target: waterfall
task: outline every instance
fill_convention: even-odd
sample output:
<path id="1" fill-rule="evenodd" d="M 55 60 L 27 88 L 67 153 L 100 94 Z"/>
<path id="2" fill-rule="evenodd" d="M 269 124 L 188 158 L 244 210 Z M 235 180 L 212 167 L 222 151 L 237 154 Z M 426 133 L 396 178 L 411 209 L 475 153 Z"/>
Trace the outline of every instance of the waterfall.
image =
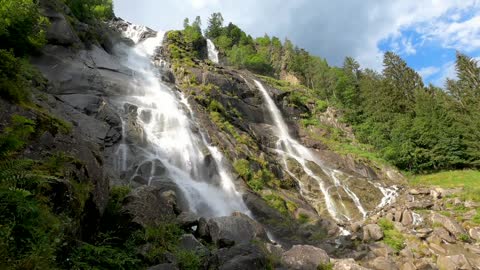
<path id="1" fill-rule="evenodd" d="M 236 189 L 230 174 L 223 165 L 222 156 L 218 149 L 208 144 L 203 134 L 200 133 L 190 117 L 194 116 L 185 99 L 174 89 L 160 81 L 159 69 L 151 63 L 151 59 L 157 47 L 161 46 L 163 38 L 163 33 L 158 33 L 155 37 L 148 38 L 138 43 L 132 48 L 123 47 L 123 54 L 122 64 L 129 68 L 133 71 L 134 79 L 131 84 L 132 95 L 117 98 L 118 108 L 125 108 L 126 114 L 135 119 L 122 119 L 124 129 L 123 134 L 128 137 L 132 132 L 143 133 L 143 139 L 134 143 L 125 143 L 122 138 L 122 143 L 119 148 L 119 158 L 129 159 L 117 163 L 131 172 L 130 179 L 143 177 L 149 185 L 160 185 L 164 183 L 174 183 L 181 191 L 191 211 L 205 217 L 214 216 L 226 216 L 235 211 L 248 212 L 247 208 L 244 204 L 241 195 Z M 137 27 L 131 27 L 123 34 L 137 42 L 145 28 Z M 133 110 L 134 114 L 127 114 Z M 125 147 L 130 148 L 126 152 Z"/>
<path id="2" fill-rule="evenodd" d="M 208 57 L 211 61 L 217 64 L 219 63 L 218 51 L 215 46 L 213 42 L 209 39 L 207 39 Z"/>
<path id="3" fill-rule="evenodd" d="M 320 212 L 324 208 L 332 218 L 338 222 L 342 222 L 352 220 L 355 216 L 355 211 L 359 213 L 363 219 L 369 214 L 362 204 L 358 195 L 352 191 L 347 182 L 352 177 L 338 170 L 329 167 L 308 149 L 290 136 L 287 125 L 284 120 L 280 111 L 264 87 L 259 81 L 255 80 L 256 85 L 260 91 L 266 103 L 275 126 L 278 139 L 276 146 L 276 150 L 282 160 L 286 172 L 299 183 L 301 195 L 313 204 L 317 205 L 316 209 Z M 306 183 L 300 174 L 292 169 L 293 161 L 299 164 L 304 175 L 315 181 L 323 198 L 319 199 L 317 192 L 309 191 L 313 188 Z M 392 201 L 396 193 L 393 189 L 385 188 L 379 185 L 370 184 L 379 189 L 384 196 L 380 204 L 384 206 Z M 346 203 L 350 203 L 353 207 L 347 207 Z M 317 206 L 321 201 L 321 206 Z"/>

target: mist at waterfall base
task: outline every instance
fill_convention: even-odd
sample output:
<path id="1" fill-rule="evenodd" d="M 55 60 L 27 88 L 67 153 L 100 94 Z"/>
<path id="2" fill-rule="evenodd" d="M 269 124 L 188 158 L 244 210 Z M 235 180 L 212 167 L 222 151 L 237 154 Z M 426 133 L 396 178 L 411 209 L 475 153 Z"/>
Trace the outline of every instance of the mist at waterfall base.
<path id="1" fill-rule="evenodd" d="M 340 223 L 354 219 L 359 213 L 361 218 L 366 219 L 368 212 L 362 204 L 360 198 L 351 190 L 346 181 L 352 177 L 343 172 L 328 166 L 308 149 L 290 136 L 287 124 L 285 122 L 280 111 L 273 100 L 270 96 L 265 88 L 259 81 L 255 80 L 255 84 L 260 91 L 267 106 L 274 123 L 278 140 L 276 144 L 276 150 L 282 160 L 284 168 L 289 175 L 296 180 L 300 187 L 300 191 L 302 195 L 306 200 L 317 204 L 319 194 L 310 194 L 309 187 L 306 187 L 298 173 L 294 173 L 291 169 L 290 163 L 295 162 L 299 164 L 304 174 L 316 181 L 322 196 L 323 205 L 320 207 L 316 207 L 317 211 L 324 207 L 330 216 L 336 221 Z M 380 208 L 392 202 L 397 195 L 395 187 L 390 188 L 384 187 L 379 184 L 368 181 L 372 188 L 379 189 L 383 197 L 377 207 Z M 345 202 L 350 201 L 355 207 L 357 213 L 347 208 Z M 311 166 L 317 166 L 322 172 L 321 174 L 314 170 Z M 347 196 L 341 196 L 341 192 Z"/>
<path id="2" fill-rule="evenodd" d="M 123 135 L 122 142 L 117 151 L 117 167 L 127 175 L 130 181 L 138 177 L 142 177 L 151 185 L 166 185 L 174 183 L 180 190 L 188 205 L 189 210 L 204 217 L 221 216 L 226 216 L 236 211 L 247 213 L 248 209 L 244 204 L 240 194 L 236 189 L 229 171 L 225 168 L 222 153 L 215 147 L 208 144 L 205 135 L 201 133 L 192 120 L 193 114 L 182 94 L 161 81 L 161 68 L 153 65 L 151 59 L 155 52 L 162 42 L 164 33 L 160 32 L 154 37 L 141 40 L 142 33 L 147 28 L 131 25 L 123 35 L 133 40 L 137 44 L 132 48 L 121 44 L 118 49 L 123 56 L 121 63 L 133 71 L 133 80 L 131 84 L 131 95 L 118 98 L 116 102 L 123 113 L 122 121 L 123 125 Z M 131 139 L 139 132 L 142 137 L 140 141 Z M 136 129 L 136 133 L 130 129 Z"/>

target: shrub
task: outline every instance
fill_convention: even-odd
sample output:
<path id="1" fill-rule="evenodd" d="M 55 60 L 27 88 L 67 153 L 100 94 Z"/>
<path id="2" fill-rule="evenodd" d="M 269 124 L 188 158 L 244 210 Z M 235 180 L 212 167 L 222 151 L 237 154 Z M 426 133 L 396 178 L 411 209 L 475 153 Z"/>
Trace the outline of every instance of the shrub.
<path id="1" fill-rule="evenodd" d="M 383 242 L 388 245 L 397 252 L 398 252 L 403 249 L 405 245 L 404 243 L 405 239 L 404 237 L 399 231 L 395 230 L 394 226 L 392 222 L 386 219 L 380 219 L 378 223 L 378 225 L 382 228 L 384 235 Z"/>
<path id="2" fill-rule="evenodd" d="M 234 162 L 233 166 L 236 172 L 243 178 L 248 180 L 250 178 L 251 174 L 250 165 L 248 161 L 244 159 L 239 159 Z"/>
<path id="3" fill-rule="evenodd" d="M 108 20 L 113 18 L 114 16 L 113 8 L 113 4 L 112 0 L 65 0 L 65 2 L 70 8 L 75 17 L 81 21 L 87 22 L 95 19 L 104 20 Z"/>
<path id="4" fill-rule="evenodd" d="M 87 243 L 83 243 L 73 252 L 71 260 L 74 269 L 141 269 L 140 260 L 135 255 L 133 251 L 119 247 L 113 247 L 109 245 L 100 245 L 96 246 Z"/>
<path id="5" fill-rule="evenodd" d="M 24 147 L 26 143 L 29 138 L 35 131 L 35 122 L 22 116 L 18 115 L 13 115 L 11 125 L 5 128 L 4 132 L 0 136 L 0 157 L 9 155 L 14 152 L 18 151 Z"/>
<path id="6" fill-rule="evenodd" d="M 29 100 L 29 93 L 26 88 L 27 86 L 27 82 L 23 76 L 23 63 L 13 55 L 13 51 L 9 51 L 0 49 L 0 96 L 8 100 L 12 101 L 16 103 L 23 103 Z"/>
<path id="7" fill-rule="evenodd" d="M 40 15 L 36 1 L 30 0 L 0 0 L 0 49 L 13 49 L 16 55 L 25 55 L 42 47 L 46 43 L 45 34 L 45 29 L 49 21 L 44 17 Z"/>

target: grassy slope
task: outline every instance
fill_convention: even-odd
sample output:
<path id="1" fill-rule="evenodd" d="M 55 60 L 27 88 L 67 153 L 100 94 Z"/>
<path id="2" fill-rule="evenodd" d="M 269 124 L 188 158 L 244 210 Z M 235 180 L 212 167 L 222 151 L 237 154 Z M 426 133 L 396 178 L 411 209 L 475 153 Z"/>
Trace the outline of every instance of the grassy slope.
<path id="1" fill-rule="evenodd" d="M 410 183 L 414 186 L 427 185 L 432 186 L 436 186 L 444 188 L 448 188 L 463 187 L 464 189 L 462 196 L 466 199 L 477 201 L 480 201 L 480 171 L 472 170 L 460 170 L 456 171 L 448 171 L 431 174 L 411 176 Z"/>

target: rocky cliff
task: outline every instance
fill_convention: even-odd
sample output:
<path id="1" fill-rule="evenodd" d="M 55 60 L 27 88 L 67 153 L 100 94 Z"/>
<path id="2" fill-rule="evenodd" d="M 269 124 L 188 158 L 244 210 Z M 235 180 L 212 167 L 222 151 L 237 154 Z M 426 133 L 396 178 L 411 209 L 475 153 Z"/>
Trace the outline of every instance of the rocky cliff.
<path id="1" fill-rule="evenodd" d="M 207 59 L 206 41 L 191 45 L 183 41 L 181 32 L 172 31 L 162 35 L 148 28 L 136 27 L 118 18 L 107 24 L 87 25 L 74 20 L 66 7 L 54 1 L 42 1 L 43 13 L 52 21 L 47 35 L 48 43 L 39 55 L 30 60 L 46 79 L 34 91 L 33 100 L 36 110 L 10 105 L 1 99 L 0 123 L 7 123 L 13 114 L 23 115 L 50 128 L 41 129 L 21 155 L 26 158 L 39 159 L 61 152 L 79 161 L 72 163 L 71 177 L 56 181 L 51 196 L 60 209 L 79 208 L 77 238 L 90 243 L 107 223 L 113 223 L 123 237 L 140 228 L 146 229 L 171 224 L 179 230 L 174 248 L 155 249 L 157 243 L 165 240 L 146 238 L 134 251 L 145 261 L 133 265 L 155 269 L 193 269 L 185 263 L 183 250 L 200 258 L 196 268 L 211 269 L 480 269 L 479 229 L 467 221 L 474 218 L 475 203 L 453 199 L 455 191 L 429 189 L 409 190 L 401 174 L 390 166 L 351 154 L 342 153 L 323 139 L 338 131 L 350 145 L 357 144 L 350 128 L 339 122 L 334 108 L 319 110 L 302 87 L 294 84 L 279 85 L 278 81 L 213 63 Z M 181 176 L 187 179 L 189 175 L 173 174 L 169 162 L 145 153 L 151 146 L 151 134 L 146 125 L 155 116 L 154 109 L 146 109 L 133 97 L 144 96 L 147 91 L 131 86 L 142 79 L 132 67 L 125 64 L 131 50 L 138 44 L 157 38 L 158 44 L 151 58 L 159 82 L 179 100 L 185 99 L 180 108 L 188 118 L 188 132 L 194 135 L 202 153 L 198 172 L 214 190 L 222 190 L 213 179 L 223 179 L 222 172 L 227 171 L 245 208 L 226 216 L 212 215 L 207 194 L 198 195 L 207 204 L 193 207 L 188 192 L 177 178 Z M 256 82 L 261 82 L 282 113 L 292 138 L 305 146 L 318 163 L 301 164 L 293 158 L 283 159 L 278 150 L 278 127 Z M 86 183 L 90 187 L 83 202 L 68 199 L 70 193 L 74 193 L 75 183 Z M 112 217 L 109 203 L 120 187 L 129 187 L 118 202 L 116 215 Z M 465 208 L 461 224 L 447 213 L 456 206 Z M 305 125 L 300 121 L 307 114 L 323 124 L 318 126 Z M 330 205 L 338 206 L 346 217 L 340 218 L 331 215 Z M 331 198 L 323 196 L 321 184 L 313 175 L 323 179 Z M 211 147 L 218 149 L 223 158 L 219 161 Z M 135 31 L 135 38 L 127 38 L 126 31 Z M 304 93 L 308 98 L 297 100 L 297 93 Z M 94 33 L 95 39 L 84 38 L 87 33 Z M 71 127 L 63 133 L 61 126 Z M 149 255 L 158 251 L 153 260 Z"/>

